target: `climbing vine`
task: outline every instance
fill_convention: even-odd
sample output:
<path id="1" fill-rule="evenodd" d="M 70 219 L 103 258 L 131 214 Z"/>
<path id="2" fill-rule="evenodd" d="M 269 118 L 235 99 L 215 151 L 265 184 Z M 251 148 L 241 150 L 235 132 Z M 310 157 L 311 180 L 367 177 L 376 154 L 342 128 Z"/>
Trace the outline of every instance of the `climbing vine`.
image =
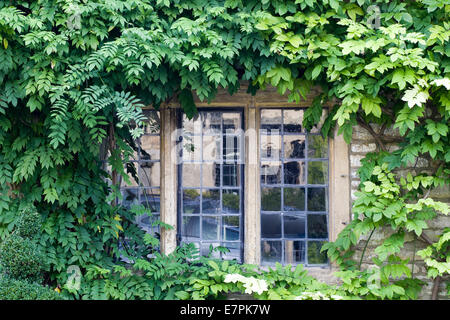
<path id="1" fill-rule="evenodd" d="M 318 122 L 325 102 L 336 104 L 323 124 L 322 133 L 328 136 L 336 125 L 349 143 L 353 128 L 358 123 L 374 136 L 379 152 L 368 157 L 360 171 L 361 187 L 354 208 L 354 219 L 335 242 L 326 245 L 330 258 L 347 266 L 351 246 L 356 244 L 361 236 L 383 226 L 390 226 L 394 232 L 377 250 L 378 262 L 384 273 L 376 273 L 387 292 L 371 291 L 372 297 L 393 297 L 409 286 L 397 281 L 394 288 L 388 285 L 389 279 L 401 276 L 411 277 L 404 267 L 408 264 L 397 256 L 408 231 L 423 239 L 427 221 L 448 212 L 448 206 L 429 197 L 431 188 L 449 184 L 450 178 L 450 152 L 448 126 L 450 114 L 449 46 L 450 24 L 448 20 L 449 6 L 445 1 L 431 0 L 407 1 L 325 0 L 319 1 L 151 0 L 47 0 L 19 1 L 5 0 L 0 2 L 0 236 L 3 240 L 15 228 L 16 213 L 31 202 L 45 219 L 40 244 L 49 260 L 46 283 L 60 287 L 68 280 L 67 267 L 73 264 L 83 266 L 84 273 L 97 267 L 111 270 L 121 255 L 136 260 L 149 253 L 149 245 L 142 242 L 145 233 L 133 224 L 136 213 L 114 205 L 114 200 L 121 197 L 116 184 L 119 175 L 127 180 L 124 168 L 136 147 L 133 141 L 142 133 L 145 120 L 141 107 L 152 103 L 156 108 L 176 97 L 189 118 L 197 113 L 192 94 L 211 102 L 220 86 L 234 93 L 242 80 L 250 81 L 249 92 L 253 93 L 269 84 L 296 101 L 304 98 L 312 87 L 320 87 L 322 91 L 305 113 L 304 126 L 309 129 Z M 443 264 L 448 257 L 445 244 L 435 245 L 429 240 L 431 248 L 424 252 L 432 276 L 444 277 Z M 395 170 L 416 162 L 420 158 L 426 158 L 433 170 L 400 179 Z M 398 150 L 389 152 L 388 139 L 382 135 L 391 126 L 398 130 L 401 139 Z M 348 269 L 355 273 L 346 278 L 347 284 L 356 281 L 357 271 Z M 103 169 L 108 165 L 112 168 L 110 173 Z M 444 233 L 438 241 L 447 241 Z"/>

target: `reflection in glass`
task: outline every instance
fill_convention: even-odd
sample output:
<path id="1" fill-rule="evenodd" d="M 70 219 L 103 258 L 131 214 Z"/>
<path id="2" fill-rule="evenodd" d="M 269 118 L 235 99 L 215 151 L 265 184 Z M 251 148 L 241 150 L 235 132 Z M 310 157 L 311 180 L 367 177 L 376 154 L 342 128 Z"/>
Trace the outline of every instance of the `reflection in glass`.
<path id="1" fill-rule="evenodd" d="M 200 136 L 184 136 L 182 141 L 183 147 L 183 161 L 201 161 L 202 155 L 202 137 Z"/>
<path id="2" fill-rule="evenodd" d="M 222 112 L 203 112 L 201 113 L 201 117 L 203 124 L 203 134 L 219 134 L 221 129 L 222 116 Z"/>
<path id="3" fill-rule="evenodd" d="M 143 205 L 151 211 L 151 213 L 155 213 L 160 212 L 160 192 L 159 188 L 155 189 L 141 189 L 140 200 L 142 205 Z"/>
<path id="4" fill-rule="evenodd" d="M 140 162 L 139 176 L 140 186 L 147 187 L 159 187 L 160 183 L 160 162 Z"/>
<path id="5" fill-rule="evenodd" d="M 221 212 L 220 199 L 220 190 L 203 190 L 202 195 L 202 212 L 205 213 L 215 213 L 217 214 Z"/>
<path id="6" fill-rule="evenodd" d="M 125 189 L 122 189 L 121 192 L 123 198 L 121 203 L 124 207 L 129 208 L 133 205 L 136 204 L 138 204 L 138 189 L 136 188 L 129 188 Z"/>
<path id="7" fill-rule="evenodd" d="M 188 119 L 186 115 L 184 113 L 183 116 L 183 131 L 184 133 L 189 135 L 196 134 L 196 135 L 201 134 L 202 130 L 202 123 L 200 115 L 198 114 L 191 119 Z"/>
<path id="8" fill-rule="evenodd" d="M 196 213 L 200 213 L 200 191 L 195 189 L 187 189 L 183 190 L 183 213 L 188 214 Z"/>
<path id="9" fill-rule="evenodd" d="M 287 184 L 292 184 L 301 185 L 305 184 L 305 173 L 306 169 L 305 162 L 301 161 L 290 161 L 284 163 L 284 183 Z"/>
<path id="10" fill-rule="evenodd" d="M 241 127 L 241 115 L 240 113 L 230 112 L 224 112 L 223 115 L 223 133 L 232 134 L 237 132 Z"/>
<path id="11" fill-rule="evenodd" d="M 328 163 L 325 161 L 310 161 L 308 164 L 308 183 L 311 184 L 326 184 L 328 181 Z"/>
<path id="12" fill-rule="evenodd" d="M 205 187 L 216 187 L 220 186 L 220 165 L 215 163 L 203 163 L 202 182 L 202 186 Z M 194 176 L 191 178 L 197 180 L 197 184 L 200 180 L 200 175 L 196 176 Z M 186 181 L 187 185 L 188 184 L 190 183 Z"/>
<path id="13" fill-rule="evenodd" d="M 219 240 L 219 229 L 220 217 L 208 216 L 203 216 L 202 219 L 202 240 Z"/>
<path id="14" fill-rule="evenodd" d="M 124 167 L 124 170 L 126 174 L 126 177 L 121 177 L 120 180 L 120 188 L 129 187 L 135 187 L 139 186 L 138 167 L 138 162 L 127 162 Z"/>
<path id="15" fill-rule="evenodd" d="M 262 135 L 261 138 L 261 158 L 266 158 L 279 160 L 281 156 L 281 136 L 279 135 Z"/>
<path id="16" fill-rule="evenodd" d="M 220 136 L 203 136 L 203 161 L 207 161 L 220 160 L 220 143 L 221 141 Z"/>
<path id="17" fill-rule="evenodd" d="M 320 238 L 325 239 L 328 237 L 327 224 L 327 215 L 313 214 L 312 215 L 308 215 L 308 238 Z"/>
<path id="18" fill-rule="evenodd" d="M 262 263 L 273 264 L 277 262 L 280 262 L 282 258 L 282 245 L 281 241 L 266 241 L 266 240 L 261 242 L 261 259 Z"/>
<path id="19" fill-rule="evenodd" d="M 305 218 L 306 217 L 297 215 L 291 214 L 284 214 L 283 220 L 284 226 L 284 234 L 285 238 L 304 238 L 305 236 Z"/>
<path id="20" fill-rule="evenodd" d="M 322 245 L 326 242 L 316 241 L 309 241 L 308 244 L 308 263 L 311 264 L 326 264 L 328 261 L 326 252 L 320 252 Z"/>
<path id="21" fill-rule="evenodd" d="M 159 160 L 160 158 L 160 136 L 154 136 L 144 135 L 140 137 L 140 143 L 141 149 L 140 160 Z"/>
<path id="22" fill-rule="evenodd" d="M 281 215 L 277 214 L 268 214 L 265 213 L 261 214 L 261 237 L 264 238 L 281 238 Z"/>
<path id="23" fill-rule="evenodd" d="M 294 109 L 286 109 L 283 111 L 284 115 L 283 124 L 284 128 L 284 132 L 300 132 L 302 131 L 303 111 L 304 110 Z"/>
<path id="24" fill-rule="evenodd" d="M 293 264 L 304 263 L 305 259 L 305 245 L 304 241 L 296 241 L 286 240 L 285 243 L 285 264 Z"/>
<path id="25" fill-rule="evenodd" d="M 237 161 L 241 161 L 241 147 L 242 149 L 241 141 L 242 137 L 240 136 L 224 136 L 223 139 L 223 159 L 225 163 L 233 163 Z"/>
<path id="26" fill-rule="evenodd" d="M 182 166 L 182 173 L 183 185 L 186 187 L 200 187 L 201 179 L 200 181 L 201 173 L 201 165 L 196 163 L 184 163 Z"/>
<path id="27" fill-rule="evenodd" d="M 325 188 L 308 188 L 308 201 L 307 205 L 308 207 L 308 211 L 326 211 L 326 195 Z"/>
<path id="28" fill-rule="evenodd" d="M 235 163 L 236 164 L 223 164 L 223 186 L 232 187 L 236 187 L 240 186 L 240 179 L 241 173 L 239 164 Z"/>
<path id="29" fill-rule="evenodd" d="M 303 135 L 289 135 L 283 137 L 284 143 L 284 157 L 287 159 L 301 159 L 305 158 L 305 136 Z"/>
<path id="30" fill-rule="evenodd" d="M 281 131 L 281 120 L 282 118 L 280 109 L 264 109 L 262 110 L 261 111 L 261 129 L 263 129 L 269 131 L 269 132 L 275 130 Z"/>
<path id="31" fill-rule="evenodd" d="M 200 218 L 197 216 L 185 216 L 184 218 L 183 216 L 182 232 L 182 236 L 191 238 L 191 239 L 188 240 L 196 240 L 192 238 L 197 238 L 197 240 L 200 236 Z"/>
<path id="32" fill-rule="evenodd" d="M 223 245 L 222 246 L 227 248 L 228 250 L 229 248 L 229 252 L 225 253 L 222 254 L 223 259 L 228 260 L 240 260 L 240 242 L 225 242 L 221 244 Z"/>
<path id="33" fill-rule="evenodd" d="M 224 213 L 239 213 L 240 211 L 240 199 L 239 190 L 223 190 L 222 196 L 223 212 Z"/>
<path id="34" fill-rule="evenodd" d="M 236 241 L 240 240 L 239 225 L 239 216 L 224 216 L 222 221 L 222 239 L 226 241 Z"/>
<path id="35" fill-rule="evenodd" d="M 308 138 L 308 158 L 327 158 L 328 156 L 328 140 L 323 138 L 321 135 L 309 135 Z"/>
<path id="36" fill-rule="evenodd" d="M 261 191 L 261 210 L 264 211 L 280 211 L 281 209 L 281 189 L 279 188 L 262 188 Z"/>
<path id="37" fill-rule="evenodd" d="M 303 188 L 285 188 L 284 191 L 284 210 L 289 211 L 304 211 L 305 209 L 305 189 Z"/>
<path id="38" fill-rule="evenodd" d="M 280 184 L 281 182 L 281 163 L 279 162 L 262 162 L 261 167 L 261 183 L 264 184 Z"/>

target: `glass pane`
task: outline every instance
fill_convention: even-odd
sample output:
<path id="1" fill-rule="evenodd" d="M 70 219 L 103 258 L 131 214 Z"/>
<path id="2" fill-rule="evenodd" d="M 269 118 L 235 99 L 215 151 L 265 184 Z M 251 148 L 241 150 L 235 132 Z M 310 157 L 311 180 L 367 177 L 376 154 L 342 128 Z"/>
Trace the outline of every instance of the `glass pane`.
<path id="1" fill-rule="evenodd" d="M 202 193 L 202 212 L 205 213 L 213 213 L 217 214 L 221 213 L 220 198 L 220 190 L 204 190 Z"/>
<path id="2" fill-rule="evenodd" d="M 222 197 L 223 209 L 223 213 L 239 213 L 240 211 L 240 194 L 239 196 L 240 191 L 238 190 L 223 190 Z"/>
<path id="3" fill-rule="evenodd" d="M 160 220 L 160 216 L 158 215 L 150 215 L 152 216 L 147 215 L 143 215 L 137 219 L 137 224 L 148 233 L 153 234 L 156 232 L 159 232 L 159 228 L 158 225 L 154 225 L 154 221 Z"/>
<path id="4" fill-rule="evenodd" d="M 219 240 L 219 238 L 220 232 L 219 234 L 220 217 L 207 216 L 203 216 L 202 219 L 202 240 Z"/>
<path id="5" fill-rule="evenodd" d="M 183 186 L 186 187 L 200 187 L 200 185 L 201 179 L 200 181 L 201 173 L 201 164 L 185 163 L 182 166 L 182 174 Z"/>
<path id="6" fill-rule="evenodd" d="M 222 246 L 228 248 L 229 250 L 229 252 L 225 253 L 222 254 L 222 257 L 227 260 L 234 260 L 240 261 L 241 245 L 240 242 L 226 242 L 222 243 Z"/>
<path id="7" fill-rule="evenodd" d="M 190 241 L 194 241 L 199 239 L 200 237 L 200 217 L 196 216 L 190 216 L 186 217 L 183 217 L 182 232 L 182 236 L 187 238 L 184 240 Z"/>
<path id="8" fill-rule="evenodd" d="M 261 259 L 262 263 L 273 264 L 277 262 L 280 262 L 282 258 L 282 245 L 281 241 L 262 241 L 261 244 Z"/>
<path id="9" fill-rule="evenodd" d="M 308 158 L 327 158 L 328 156 L 328 140 L 323 138 L 319 135 L 309 135 L 308 138 Z"/>
<path id="10" fill-rule="evenodd" d="M 322 161 L 310 161 L 308 164 L 308 183 L 311 184 L 327 184 L 328 182 L 328 162 Z"/>
<path id="11" fill-rule="evenodd" d="M 196 213 L 200 213 L 200 190 L 192 189 L 185 189 L 187 190 L 183 190 L 183 213 L 188 214 Z"/>
<path id="12" fill-rule="evenodd" d="M 138 160 L 159 160 L 160 158 L 160 136 L 154 136 L 144 135 L 140 137 L 141 149 L 140 159 Z"/>
<path id="13" fill-rule="evenodd" d="M 140 186 L 147 187 L 159 187 L 160 185 L 160 162 L 140 162 L 139 170 L 139 174 Z"/>
<path id="14" fill-rule="evenodd" d="M 327 210 L 326 199 L 326 195 L 325 188 L 308 188 L 308 211 L 325 211 Z"/>
<path id="15" fill-rule="evenodd" d="M 284 163 L 284 183 L 287 184 L 291 184 L 302 185 L 306 183 L 306 179 L 305 178 L 306 174 L 306 169 L 305 162 L 301 161 L 290 161 Z"/>
<path id="16" fill-rule="evenodd" d="M 241 114 L 239 113 L 224 112 L 223 115 L 223 122 L 224 120 L 223 127 L 223 132 L 228 134 L 232 134 L 237 132 L 241 127 Z"/>
<path id="17" fill-rule="evenodd" d="M 261 210 L 264 211 L 280 211 L 281 209 L 281 189 L 279 188 L 262 188 L 261 191 Z"/>
<path id="18" fill-rule="evenodd" d="M 281 155 L 281 136 L 279 135 L 262 135 L 261 138 L 261 158 L 268 158 L 277 160 L 280 159 Z"/>
<path id="19" fill-rule="evenodd" d="M 285 264 L 293 264 L 304 263 L 305 259 L 305 243 L 302 241 L 293 241 L 287 240 L 289 241 L 285 241 Z"/>
<path id="20" fill-rule="evenodd" d="M 183 161 L 201 161 L 202 155 L 202 137 L 200 136 L 184 136 L 182 141 L 183 149 Z"/>
<path id="21" fill-rule="evenodd" d="M 224 136 L 223 139 L 223 159 L 225 163 L 230 163 L 239 162 L 241 159 L 242 150 L 241 143 L 241 136 Z"/>
<path id="22" fill-rule="evenodd" d="M 308 244 L 308 264 L 326 264 L 328 261 L 326 252 L 320 252 L 322 245 L 326 242 L 314 241 L 309 241 Z"/>
<path id="23" fill-rule="evenodd" d="M 304 211 L 305 209 L 305 189 L 303 188 L 285 188 L 284 191 L 284 210 L 287 211 Z"/>
<path id="24" fill-rule="evenodd" d="M 158 188 L 156 189 L 142 189 L 141 191 L 140 200 L 142 205 L 149 209 L 151 213 L 155 213 L 160 212 L 160 189 Z"/>
<path id="25" fill-rule="evenodd" d="M 284 224 L 284 237 L 287 238 L 304 238 L 305 236 L 305 217 L 303 216 L 294 215 L 290 214 L 284 214 L 283 220 Z"/>
<path id="26" fill-rule="evenodd" d="M 308 238 L 320 238 L 324 239 L 328 238 L 327 223 L 327 216 L 325 215 L 314 214 L 312 215 L 308 215 Z"/>
<path id="27" fill-rule="evenodd" d="M 267 130 L 268 132 L 273 131 L 281 131 L 281 118 L 282 118 L 280 109 L 265 109 L 261 110 L 261 129 Z"/>
<path id="28" fill-rule="evenodd" d="M 194 116 L 194 118 L 189 120 L 185 114 L 183 114 L 183 132 L 189 135 L 195 134 L 197 135 L 201 134 L 202 130 L 202 124 L 201 117 L 200 115 Z"/>
<path id="29" fill-rule="evenodd" d="M 305 158 L 305 136 L 303 135 L 289 135 L 283 137 L 284 145 L 284 157 L 287 159 L 301 159 Z"/>
<path id="30" fill-rule="evenodd" d="M 241 171 L 241 167 L 240 165 L 235 163 L 236 164 L 223 164 L 223 186 L 233 187 L 237 187 L 240 186 Z"/>
<path id="31" fill-rule="evenodd" d="M 143 113 L 147 119 L 144 126 L 144 133 L 147 134 L 158 134 L 160 131 L 160 113 L 159 111 L 151 110 L 143 110 Z"/>
<path id="32" fill-rule="evenodd" d="M 240 227 L 239 229 L 240 224 L 239 221 L 240 217 L 238 216 L 224 216 L 222 222 L 223 220 L 222 227 L 222 239 L 228 241 L 239 241 L 240 239 Z"/>
<path id="33" fill-rule="evenodd" d="M 122 189 L 121 192 L 122 196 L 122 200 L 121 203 L 124 207 L 129 208 L 133 205 L 138 204 L 138 190 L 137 188 L 127 189 L 129 188 L 125 189 Z"/>
<path id="34" fill-rule="evenodd" d="M 284 132 L 300 132 L 302 131 L 303 111 L 304 110 L 285 110 L 283 111 L 284 115 Z"/>
<path id="35" fill-rule="evenodd" d="M 267 214 L 263 213 L 262 215 L 261 213 L 261 237 L 264 238 L 280 238 L 282 237 L 281 226 L 281 215 L 279 214 Z"/>
<path id="36" fill-rule="evenodd" d="M 222 113 L 220 112 L 202 112 L 201 115 L 202 120 L 203 124 L 203 134 L 220 134 L 222 119 Z"/>
<path id="37" fill-rule="evenodd" d="M 221 137 L 219 136 L 203 136 L 203 161 L 209 161 L 220 160 L 221 156 L 220 152 L 221 146 Z"/>
<path id="38" fill-rule="evenodd" d="M 127 162 L 124 167 L 124 172 L 125 170 L 126 177 L 120 177 L 120 188 L 129 187 L 135 187 L 139 186 L 138 169 L 138 163 L 136 162 Z M 125 181 L 128 179 L 130 181 Z"/>
<path id="39" fill-rule="evenodd" d="M 202 182 L 202 186 L 205 187 L 219 187 L 220 185 L 220 164 L 214 163 L 203 163 Z M 200 181 L 200 175 L 199 175 L 195 177 L 192 177 L 198 181 Z"/>
<path id="40" fill-rule="evenodd" d="M 264 184 L 280 184 L 281 182 L 281 162 L 262 162 L 261 167 L 261 183 Z"/>

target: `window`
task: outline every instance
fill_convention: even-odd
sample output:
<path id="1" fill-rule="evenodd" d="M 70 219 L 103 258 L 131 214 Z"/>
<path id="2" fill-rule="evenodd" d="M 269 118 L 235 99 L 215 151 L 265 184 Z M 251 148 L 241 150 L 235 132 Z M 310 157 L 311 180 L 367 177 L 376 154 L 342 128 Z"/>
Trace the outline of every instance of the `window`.
<path id="1" fill-rule="evenodd" d="M 180 214 L 179 228 L 182 242 L 194 243 L 203 255 L 208 254 L 211 245 L 215 247 L 220 246 L 228 248 L 231 252 L 225 253 L 214 253 L 226 259 L 242 260 L 242 236 L 243 192 L 242 131 L 242 111 L 216 110 L 214 111 L 200 111 L 197 117 L 190 120 L 183 114 L 181 121 L 182 134 L 178 181 L 178 206 Z"/>
<path id="2" fill-rule="evenodd" d="M 121 193 L 123 197 L 122 204 L 126 207 L 130 207 L 135 204 L 139 204 L 149 209 L 152 215 L 142 215 L 136 218 L 138 225 L 146 231 L 150 233 L 159 232 L 158 227 L 152 226 L 152 222 L 159 219 L 160 209 L 160 112 L 152 110 L 143 110 L 148 120 L 144 129 L 144 133 L 136 142 L 136 146 L 134 154 L 131 160 L 126 164 L 125 170 L 131 183 L 130 185 L 122 178 L 120 184 Z"/>
<path id="3" fill-rule="evenodd" d="M 327 263 L 326 255 L 319 252 L 322 245 L 328 238 L 328 141 L 322 138 L 317 129 L 308 134 L 302 126 L 303 114 L 303 109 L 284 108 L 261 109 L 260 143 L 261 229 L 261 264 L 273 264 L 277 262 L 288 264 L 322 265 Z"/>

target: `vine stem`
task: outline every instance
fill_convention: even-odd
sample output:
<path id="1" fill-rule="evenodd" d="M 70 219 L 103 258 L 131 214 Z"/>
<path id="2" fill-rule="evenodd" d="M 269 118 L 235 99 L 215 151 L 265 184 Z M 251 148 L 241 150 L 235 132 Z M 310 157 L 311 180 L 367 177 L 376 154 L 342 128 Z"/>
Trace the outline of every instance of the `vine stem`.
<path id="1" fill-rule="evenodd" d="M 369 242 L 375 230 L 375 227 L 371 232 L 369 236 L 363 249 L 359 264 L 358 269 L 361 270 L 361 267 L 362 263 L 365 253 L 366 250 Z"/>

